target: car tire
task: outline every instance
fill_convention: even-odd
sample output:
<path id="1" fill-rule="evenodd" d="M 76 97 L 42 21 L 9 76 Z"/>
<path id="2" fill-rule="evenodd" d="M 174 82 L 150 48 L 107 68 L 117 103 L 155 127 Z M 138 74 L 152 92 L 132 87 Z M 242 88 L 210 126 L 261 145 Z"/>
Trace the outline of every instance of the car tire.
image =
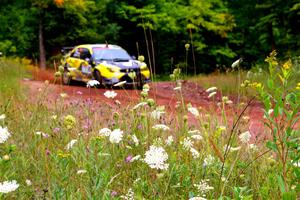
<path id="1" fill-rule="evenodd" d="M 97 70 L 95 70 L 94 73 L 94 78 L 100 83 L 100 87 L 101 87 L 105 86 L 103 84 L 103 79 L 100 72 Z"/>
<path id="2" fill-rule="evenodd" d="M 72 80 L 70 76 L 69 77 L 69 72 L 65 69 L 62 76 L 62 84 L 65 85 L 71 85 Z"/>

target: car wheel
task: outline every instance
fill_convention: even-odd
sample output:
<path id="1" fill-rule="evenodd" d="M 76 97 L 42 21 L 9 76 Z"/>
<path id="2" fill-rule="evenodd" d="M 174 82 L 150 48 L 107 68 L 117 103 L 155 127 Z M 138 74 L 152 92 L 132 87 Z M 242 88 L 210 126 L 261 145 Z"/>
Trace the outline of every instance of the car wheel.
<path id="1" fill-rule="evenodd" d="M 98 70 L 95 70 L 94 73 L 94 78 L 100 83 L 100 87 L 103 87 L 103 80 L 101 74 Z"/>
<path id="2" fill-rule="evenodd" d="M 63 85 L 70 85 L 71 83 L 71 78 L 69 72 L 66 70 L 64 70 L 62 77 L 62 81 Z"/>

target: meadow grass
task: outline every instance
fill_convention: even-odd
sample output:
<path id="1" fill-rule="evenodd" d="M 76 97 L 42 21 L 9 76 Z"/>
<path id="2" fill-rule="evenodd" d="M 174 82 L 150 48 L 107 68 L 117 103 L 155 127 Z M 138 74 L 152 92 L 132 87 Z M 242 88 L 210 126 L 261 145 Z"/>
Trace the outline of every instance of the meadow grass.
<path id="1" fill-rule="evenodd" d="M 15 71 L 27 65 L 3 59 L 2 65 L 7 66 L 0 76 L 6 78 L 1 81 L 11 88 L 8 93 L 5 85 L 0 87 L 2 92 L 0 115 L 5 113 L 5 117 L 0 122 L 1 127 L 7 127 L 11 135 L 6 141 L 0 144 L 0 183 L 11 180 L 16 180 L 19 186 L 16 190 L 9 193 L 0 193 L 0 197 L 6 199 L 192 199 L 253 199 L 278 199 L 284 196 L 277 179 L 280 172 L 279 162 L 272 152 L 265 146 L 264 142 L 257 144 L 251 139 L 248 130 L 249 122 L 245 115 L 234 116 L 237 126 L 233 127 L 228 121 L 228 117 L 225 111 L 221 117 L 213 110 L 201 110 L 191 105 L 184 105 L 184 100 L 176 106 L 175 116 L 168 117 L 168 111 L 157 105 L 154 100 L 148 97 L 148 89 L 146 85 L 141 93 L 141 100 L 134 106 L 128 105 L 112 106 L 94 101 L 78 98 L 68 102 L 65 96 L 52 101 L 47 100 L 50 91 L 48 82 L 46 82 L 34 99 L 26 98 L 26 90 L 20 90 L 19 81 L 21 75 Z M 226 83 L 234 83 L 235 75 L 229 75 L 229 77 L 212 75 L 210 80 L 207 76 L 200 79 L 211 84 L 204 87 L 215 86 L 220 87 Z M 287 179 L 289 190 L 299 193 L 299 179 L 295 183 L 294 174 L 290 172 Z M 223 99 L 221 108 L 235 107 Z M 14 100 L 20 95 L 24 95 L 24 99 Z M 216 85 L 211 82 L 212 77 L 216 78 Z M 106 99 L 112 102 L 118 99 L 118 95 L 113 99 Z M 178 92 L 180 97 L 181 91 L 179 86 Z M 233 89 L 228 89 L 229 94 Z M 267 127 L 264 132 L 269 132 Z M 243 111 L 237 110 L 238 114 Z"/>

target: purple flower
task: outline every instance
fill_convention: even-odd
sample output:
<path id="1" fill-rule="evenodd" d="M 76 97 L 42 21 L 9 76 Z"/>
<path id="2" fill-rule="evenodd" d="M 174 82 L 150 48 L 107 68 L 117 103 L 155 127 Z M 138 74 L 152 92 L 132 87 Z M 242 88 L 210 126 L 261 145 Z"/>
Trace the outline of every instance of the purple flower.
<path id="1" fill-rule="evenodd" d="M 111 194 L 112 198 L 113 197 L 117 196 L 118 193 L 116 191 L 112 191 Z"/>
<path id="2" fill-rule="evenodd" d="M 137 127 L 139 130 L 142 129 L 142 125 L 140 123 Z"/>
<path id="3" fill-rule="evenodd" d="M 53 130 L 53 132 L 57 134 L 58 133 L 60 132 L 60 128 L 59 127 L 55 127 Z"/>
<path id="4" fill-rule="evenodd" d="M 128 155 L 125 160 L 126 163 L 129 163 L 133 157 L 131 156 L 133 155 Z"/>

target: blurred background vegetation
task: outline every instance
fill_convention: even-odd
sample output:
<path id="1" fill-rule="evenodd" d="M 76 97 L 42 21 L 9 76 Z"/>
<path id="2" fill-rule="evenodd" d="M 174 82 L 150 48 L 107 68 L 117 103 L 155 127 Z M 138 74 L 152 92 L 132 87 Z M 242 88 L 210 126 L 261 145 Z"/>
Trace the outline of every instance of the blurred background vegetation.
<path id="1" fill-rule="evenodd" d="M 244 57 L 243 68 L 250 68 L 253 64 L 261 61 L 270 51 L 277 49 L 282 58 L 295 57 L 300 54 L 300 0 L 283 1 L 279 0 L 149 0 L 17 0 L 0 0 L 0 51 L 6 56 L 28 57 L 43 68 L 53 66 L 53 60 L 59 60 L 61 46 L 73 46 L 85 43 L 107 43 L 117 44 L 126 49 L 132 56 L 144 55 L 148 64 L 153 66 L 157 74 L 170 73 L 176 65 L 187 66 L 187 71 L 191 74 L 206 73 L 214 71 L 226 71 L 237 58 Z M 190 43 L 189 48 L 184 44 Z"/>

